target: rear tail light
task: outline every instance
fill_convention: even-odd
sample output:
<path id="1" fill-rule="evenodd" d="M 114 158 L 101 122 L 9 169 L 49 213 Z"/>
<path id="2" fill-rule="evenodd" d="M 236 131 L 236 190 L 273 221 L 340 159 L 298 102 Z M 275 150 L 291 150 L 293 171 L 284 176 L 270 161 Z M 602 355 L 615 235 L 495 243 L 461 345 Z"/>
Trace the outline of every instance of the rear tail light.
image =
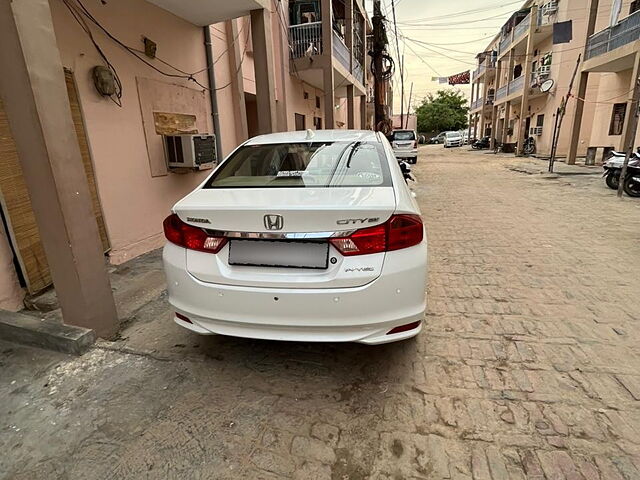
<path id="1" fill-rule="evenodd" d="M 176 214 L 172 214 L 164 220 L 163 225 L 164 232 L 167 240 L 177 245 L 188 249 L 212 253 L 217 253 L 223 248 L 227 240 L 225 237 L 208 235 L 203 229 L 186 224 Z"/>
<path id="2" fill-rule="evenodd" d="M 377 253 L 397 250 L 410 247 L 419 244 L 423 238 L 423 225 L 421 219 L 418 215 L 393 215 L 385 224 L 358 230 L 348 237 L 336 238 L 331 239 L 331 244 L 345 256 L 352 256 Z"/>

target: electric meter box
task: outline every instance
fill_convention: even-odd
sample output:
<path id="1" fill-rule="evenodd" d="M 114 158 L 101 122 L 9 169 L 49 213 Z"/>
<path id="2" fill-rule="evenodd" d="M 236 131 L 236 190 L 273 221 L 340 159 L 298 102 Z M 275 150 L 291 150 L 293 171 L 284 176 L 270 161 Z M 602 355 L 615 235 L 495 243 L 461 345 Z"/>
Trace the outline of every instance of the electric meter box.
<path id="1" fill-rule="evenodd" d="M 187 168 L 199 170 L 210 169 L 217 165 L 217 153 L 216 148 L 215 135 L 211 134 L 182 134 L 178 135 L 163 135 L 163 141 L 168 168 Z"/>

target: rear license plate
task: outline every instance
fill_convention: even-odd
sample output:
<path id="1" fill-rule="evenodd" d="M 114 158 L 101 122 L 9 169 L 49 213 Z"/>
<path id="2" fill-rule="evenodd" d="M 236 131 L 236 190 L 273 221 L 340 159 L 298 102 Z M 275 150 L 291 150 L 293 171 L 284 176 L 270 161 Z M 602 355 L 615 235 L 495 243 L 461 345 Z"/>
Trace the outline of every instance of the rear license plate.
<path id="1" fill-rule="evenodd" d="M 229 251 L 229 265 L 274 267 L 295 268 L 324 269 L 328 268 L 328 257 L 329 247 L 328 242 L 265 240 L 231 240 Z"/>

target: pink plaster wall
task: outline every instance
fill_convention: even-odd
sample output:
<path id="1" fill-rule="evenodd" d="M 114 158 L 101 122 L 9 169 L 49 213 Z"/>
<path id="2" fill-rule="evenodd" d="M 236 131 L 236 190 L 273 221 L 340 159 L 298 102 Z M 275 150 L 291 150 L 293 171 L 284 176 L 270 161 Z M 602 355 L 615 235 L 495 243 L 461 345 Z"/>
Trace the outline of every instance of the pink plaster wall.
<path id="1" fill-rule="evenodd" d="M 51 7 L 57 40 L 64 66 L 73 71 L 79 94 L 100 197 L 112 250 L 110 254 L 112 263 L 120 263 L 163 244 L 162 221 L 169 212 L 172 205 L 202 180 L 207 173 L 171 174 L 159 177 L 151 177 L 136 84 L 136 76 L 151 78 L 192 88 L 199 88 L 192 82 L 181 79 L 170 79 L 158 73 L 135 58 L 94 28 L 94 37 L 117 70 L 123 85 L 122 109 L 94 91 L 90 73 L 92 67 L 103 63 L 91 42 L 60 1 L 51 0 Z M 143 48 L 142 36 L 146 36 L 158 44 L 157 56 L 189 73 L 206 68 L 203 30 L 143 0 L 111 0 L 104 5 L 99 2 L 87 2 L 87 8 L 113 35 L 131 47 Z M 148 60 L 160 69 L 173 73 L 177 72 L 155 60 Z M 206 71 L 195 76 L 203 85 L 207 85 Z M 209 103 L 207 99 L 207 125 L 212 132 Z"/>

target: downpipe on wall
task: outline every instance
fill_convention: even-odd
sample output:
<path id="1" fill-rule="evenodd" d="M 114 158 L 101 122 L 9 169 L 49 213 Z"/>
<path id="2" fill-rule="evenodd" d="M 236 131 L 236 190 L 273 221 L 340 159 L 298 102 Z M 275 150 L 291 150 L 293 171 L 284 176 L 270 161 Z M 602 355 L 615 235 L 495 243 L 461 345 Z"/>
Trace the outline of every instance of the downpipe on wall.
<path id="1" fill-rule="evenodd" d="M 217 95 L 213 61 L 213 47 L 210 28 L 209 26 L 204 26 L 203 28 L 205 40 L 205 47 L 208 81 L 210 90 L 209 93 L 215 138 L 218 161 L 219 162 L 222 156 L 221 133 L 218 109 Z"/>

